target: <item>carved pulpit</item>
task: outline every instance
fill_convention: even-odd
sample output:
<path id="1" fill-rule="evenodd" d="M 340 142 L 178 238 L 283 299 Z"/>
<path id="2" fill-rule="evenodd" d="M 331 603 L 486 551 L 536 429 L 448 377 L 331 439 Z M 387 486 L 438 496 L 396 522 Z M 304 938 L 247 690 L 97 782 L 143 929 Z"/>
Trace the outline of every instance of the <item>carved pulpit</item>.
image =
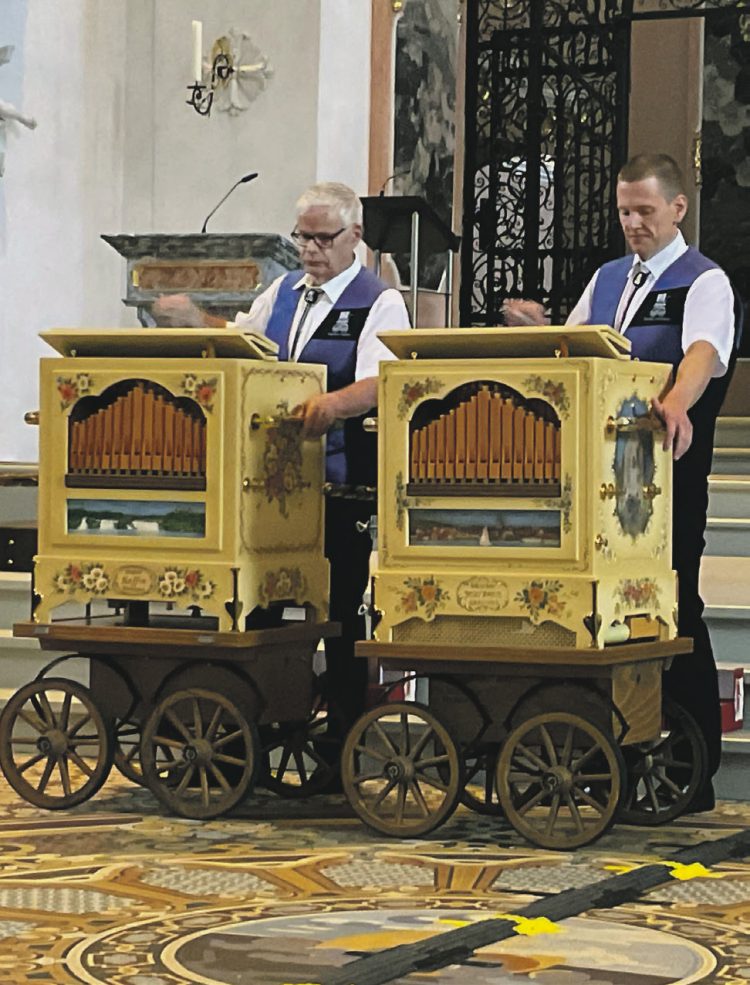
<path id="1" fill-rule="evenodd" d="M 275 234 L 159 234 L 103 235 L 103 239 L 118 251 L 127 261 L 125 305 L 136 307 L 141 324 L 147 327 L 155 325 L 150 313 L 150 304 L 162 294 L 187 293 L 202 308 L 219 317 L 233 319 L 237 311 L 248 310 L 252 302 L 276 277 L 299 266 L 299 255 L 293 244 L 283 236 Z"/>

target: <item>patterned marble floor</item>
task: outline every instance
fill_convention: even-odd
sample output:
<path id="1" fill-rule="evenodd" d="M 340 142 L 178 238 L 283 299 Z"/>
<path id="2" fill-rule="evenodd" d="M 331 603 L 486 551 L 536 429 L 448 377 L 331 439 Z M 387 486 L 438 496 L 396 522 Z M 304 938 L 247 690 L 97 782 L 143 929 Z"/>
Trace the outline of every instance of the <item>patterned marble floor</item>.
<path id="1" fill-rule="evenodd" d="M 150 793 L 113 778 L 92 802 L 65 813 L 43 812 L 21 802 L 4 783 L 0 788 L 0 983 L 78 985 L 294 985 L 318 981 L 353 958 L 398 943 L 422 940 L 452 928 L 457 921 L 515 912 L 537 898 L 610 876 L 607 864 L 668 859 L 681 848 L 742 829 L 750 822 L 750 805 L 724 803 L 714 812 L 653 830 L 618 826 L 594 845 L 570 855 L 532 849 L 498 821 L 460 809 L 450 822 L 422 841 L 388 841 L 365 830 L 342 799 L 330 796 L 289 803 L 261 793 L 229 819 L 195 822 L 161 816 Z M 750 978 L 750 861 L 717 866 L 721 878 L 668 883 L 637 902 L 564 921 L 558 934 L 515 938 L 478 951 L 466 965 L 400 980 L 431 985 L 535 982 L 544 985 L 659 985 L 670 982 L 747 982 Z"/>

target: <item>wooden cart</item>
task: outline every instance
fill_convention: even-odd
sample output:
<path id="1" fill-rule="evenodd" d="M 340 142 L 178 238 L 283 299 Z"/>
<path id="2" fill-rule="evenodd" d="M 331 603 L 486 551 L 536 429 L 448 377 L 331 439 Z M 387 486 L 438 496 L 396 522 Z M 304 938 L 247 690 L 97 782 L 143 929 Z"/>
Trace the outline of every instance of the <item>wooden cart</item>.
<path id="1" fill-rule="evenodd" d="M 223 632 L 208 628 L 169 628 L 128 626 L 114 619 L 15 624 L 14 635 L 38 639 L 42 649 L 75 651 L 69 656 L 58 657 L 11 697 L 0 718 L 0 765 L 10 785 L 28 802 L 47 809 L 66 809 L 84 801 L 100 790 L 114 764 L 125 776 L 148 787 L 168 811 L 190 818 L 211 818 L 232 809 L 260 783 L 285 796 L 307 795 L 325 787 L 338 770 L 337 749 L 327 754 L 326 717 L 321 712 L 313 658 L 319 639 L 339 634 L 338 624 L 310 622 L 242 632 Z M 89 687 L 65 677 L 65 662 L 82 656 L 89 660 Z"/>
<path id="2" fill-rule="evenodd" d="M 342 754 L 342 782 L 349 801 L 362 820 L 377 831 L 406 838 L 425 834 L 447 819 L 460 801 L 485 814 L 502 814 L 521 835 L 540 847 L 568 850 L 587 844 L 604 834 L 617 817 L 632 823 L 659 824 L 681 814 L 706 777 L 707 761 L 704 739 L 691 717 L 672 703 L 662 708 L 661 671 L 674 656 L 691 651 L 693 642 L 681 639 L 625 644 L 604 649 L 491 647 L 361 642 L 357 655 L 369 657 L 383 670 L 397 670 L 423 683 L 416 688 L 428 694 L 427 702 L 386 702 L 363 715 L 348 734 Z"/>

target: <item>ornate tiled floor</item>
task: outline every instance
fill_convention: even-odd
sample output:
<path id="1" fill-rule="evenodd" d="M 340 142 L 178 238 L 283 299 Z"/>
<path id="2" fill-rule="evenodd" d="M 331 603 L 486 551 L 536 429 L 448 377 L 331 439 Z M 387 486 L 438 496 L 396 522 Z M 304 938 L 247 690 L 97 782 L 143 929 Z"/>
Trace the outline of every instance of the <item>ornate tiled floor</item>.
<path id="1" fill-rule="evenodd" d="M 114 778 L 94 800 L 68 813 L 48 814 L 22 804 L 3 783 L 0 796 L 0 983 L 18 985 L 45 982 L 94 985 L 276 985 L 317 981 L 355 957 L 399 942 L 418 941 L 451 929 L 453 921 L 516 911 L 536 898 L 612 875 L 604 867 L 615 862 L 669 859 L 678 849 L 744 828 L 750 820 L 748 805 L 724 804 L 715 812 L 658 829 L 615 828 L 595 845 L 571 855 L 533 850 L 499 822 L 460 810 L 450 822 L 424 841 L 387 841 L 367 832 L 339 797 L 293 803 L 260 794 L 233 817 L 204 823 L 161 817 L 149 793 Z M 409 977 L 408 982 L 473 985 L 530 982 L 552 985 L 693 982 L 745 982 L 750 980 L 750 860 L 718 866 L 723 878 L 668 883 L 635 903 L 566 920 L 558 934 L 515 938 L 478 951 L 467 965 Z"/>

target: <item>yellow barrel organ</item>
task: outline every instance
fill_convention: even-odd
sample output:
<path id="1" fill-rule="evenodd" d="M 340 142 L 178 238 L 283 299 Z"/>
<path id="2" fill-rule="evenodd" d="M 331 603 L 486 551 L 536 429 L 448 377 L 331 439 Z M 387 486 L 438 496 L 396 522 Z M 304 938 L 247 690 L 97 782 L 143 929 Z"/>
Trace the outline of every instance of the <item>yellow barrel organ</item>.
<path id="1" fill-rule="evenodd" d="M 325 367 L 277 362 L 274 345 L 263 338 L 229 330 L 180 329 L 126 330 L 58 330 L 42 335 L 64 357 L 41 360 L 40 401 L 39 546 L 35 569 L 36 621 L 45 623 L 64 602 L 87 603 L 97 599 L 174 603 L 171 608 L 198 606 L 202 614 L 217 617 L 219 629 L 244 629 L 246 615 L 282 602 L 307 607 L 309 619 L 327 618 L 328 567 L 323 555 L 323 452 L 321 441 L 302 441 L 300 422 L 291 417 L 292 408 L 325 389 Z"/>
<path id="2" fill-rule="evenodd" d="M 523 329 L 427 330 L 382 333 L 383 340 L 399 358 L 381 365 L 378 426 L 380 447 L 378 564 L 374 577 L 375 638 L 381 642 L 596 647 L 631 640 L 675 638 L 675 581 L 671 566 L 671 456 L 664 450 L 649 404 L 668 382 L 669 366 L 630 361 L 628 341 L 607 327 L 545 328 Z"/>

